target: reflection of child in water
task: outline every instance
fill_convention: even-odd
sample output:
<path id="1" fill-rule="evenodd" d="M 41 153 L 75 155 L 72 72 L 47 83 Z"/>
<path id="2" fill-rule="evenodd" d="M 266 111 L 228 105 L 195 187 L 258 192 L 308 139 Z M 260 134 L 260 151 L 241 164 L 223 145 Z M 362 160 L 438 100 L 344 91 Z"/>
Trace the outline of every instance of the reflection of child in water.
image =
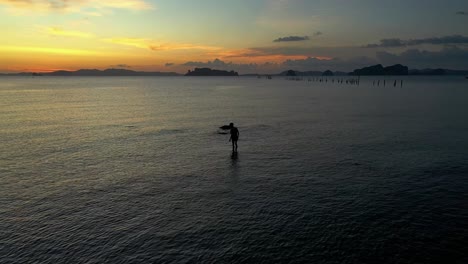
<path id="1" fill-rule="evenodd" d="M 235 128 L 233 123 L 230 123 L 230 136 L 231 134 L 229 141 L 233 142 L 232 143 L 232 150 L 233 152 L 237 152 L 237 148 L 238 148 L 237 142 L 239 138 L 240 132 L 239 134 L 239 130 L 236 127 Z"/>

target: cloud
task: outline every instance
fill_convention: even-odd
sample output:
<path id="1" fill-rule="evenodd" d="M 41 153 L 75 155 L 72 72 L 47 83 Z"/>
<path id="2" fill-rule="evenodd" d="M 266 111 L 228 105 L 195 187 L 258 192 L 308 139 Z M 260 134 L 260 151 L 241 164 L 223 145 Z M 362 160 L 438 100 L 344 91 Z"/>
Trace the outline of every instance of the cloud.
<path id="1" fill-rule="evenodd" d="M 222 49 L 214 51 L 205 51 L 203 56 L 210 58 L 233 59 L 237 61 L 248 61 L 251 63 L 263 63 L 267 61 L 271 62 L 275 62 L 283 61 L 286 59 L 296 59 L 305 58 L 304 54 L 296 55 L 286 55 L 279 53 L 267 53 L 260 50 L 256 50 L 251 48 L 244 49 Z"/>
<path id="2" fill-rule="evenodd" d="M 287 37 L 281 37 L 277 39 L 273 40 L 273 42 L 291 42 L 304 41 L 309 40 L 309 37 L 307 36 L 291 36 Z"/>
<path id="3" fill-rule="evenodd" d="M 150 43 L 149 48 L 154 51 L 158 51 L 179 50 L 204 50 L 211 51 L 218 50 L 222 49 L 220 47 L 208 46 L 190 44 L 186 44 L 168 43 L 161 43 L 159 44 L 151 44 Z"/>
<path id="4" fill-rule="evenodd" d="M 396 38 L 393 38 L 389 39 L 384 39 L 380 40 L 380 44 L 369 44 L 364 47 L 370 48 L 383 47 L 399 47 L 406 46 L 405 42 L 403 40 Z"/>
<path id="5" fill-rule="evenodd" d="M 434 37 L 428 38 L 414 39 L 404 40 L 397 38 L 382 39 L 379 44 L 369 44 L 363 47 L 370 48 L 375 48 L 382 47 L 386 48 L 401 47 L 412 46 L 426 44 L 438 45 L 455 44 L 468 44 L 468 36 L 456 35 L 450 35 L 452 36 Z"/>
<path id="6" fill-rule="evenodd" d="M 83 12 L 82 13 L 82 14 L 90 17 L 99 17 L 103 16 L 103 14 L 99 12 L 95 11 L 85 11 Z"/>
<path id="7" fill-rule="evenodd" d="M 143 38 L 109 38 L 107 39 L 102 39 L 102 41 L 120 45 L 128 46 L 145 49 L 149 49 L 151 40 Z"/>
<path id="8" fill-rule="evenodd" d="M 176 65 L 173 63 L 167 63 L 166 62 L 165 67 L 170 67 Z"/>
<path id="9" fill-rule="evenodd" d="M 125 64 L 118 64 L 116 65 L 111 65 L 108 67 L 115 68 L 132 68 L 132 66 Z"/>
<path id="10" fill-rule="evenodd" d="M 147 49 L 154 51 L 162 51 L 183 50 L 203 50 L 212 51 L 219 50 L 222 48 L 211 46 L 207 46 L 190 44 L 168 43 L 164 43 L 145 38 L 112 38 L 108 39 L 103 39 L 103 41 L 115 44 L 130 46 L 138 48 Z"/>
<path id="11" fill-rule="evenodd" d="M 286 37 L 281 37 L 274 40 L 272 41 L 275 42 L 295 42 L 311 40 L 309 36 L 288 36 Z M 323 34 L 321 31 L 317 31 L 312 35 L 315 37 L 319 36 Z"/>
<path id="12" fill-rule="evenodd" d="M 90 38 L 94 37 L 94 35 L 89 33 L 78 31 L 69 30 L 65 30 L 60 27 L 44 27 L 43 26 L 42 31 L 50 35 L 51 36 L 68 37 L 83 38 Z"/>
<path id="13" fill-rule="evenodd" d="M 361 56 L 359 57 L 354 57 L 349 59 L 333 58 L 327 58 L 327 59 L 312 57 L 308 57 L 304 59 L 288 60 L 284 61 L 281 65 L 282 65 L 283 69 L 291 69 L 300 71 L 313 70 L 326 71 L 324 70 L 341 71 L 349 71 L 352 69 L 364 67 L 369 65 L 376 64 L 376 60 L 365 56 Z"/>
<path id="14" fill-rule="evenodd" d="M 411 68 L 438 68 L 461 69 L 465 70 L 468 69 L 468 50 L 455 47 L 446 47 L 439 51 L 431 51 L 415 49 L 410 49 L 399 54 L 390 53 L 385 51 L 376 52 L 377 59 L 383 64 L 387 64 L 387 65 L 399 63 L 409 66 Z"/>
<path id="15" fill-rule="evenodd" d="M 58 54 L 61 55 L 84 56 L 97 56 L 106 55 L 105 53 L 88 50 L 73 49 L 63 48 L 38 47 L 29 46 L 0 46 L 0 51 L 11 52 L 34 53 Z"/>
<path id="16" fill-rule="evenodd" d="M 277 63 L 281 63 L 287 60 L 299 61 L 308 58 L 315 58 L 319 60 L 330 60 L 334 58 L 341 58 L 343 61 L 348 62 L 359 54 L 363 58 L 375 58 L 375 51 L 371 49 L 363 49 L 358 46 L 326 47 L 297 46 L 271 45 L 273 46 L 256 47 L 234 50 L 222 50 L 218 52 L 206 53 L 207 58 L 219 58 L 223 60 L 230 60 L 247 62 L 262 63 L 268 62 Z M 354 60 L 353 63 L 343 63 L 343 66 L 336 70 L 351 70 L 354 68 L 346 68 L 349 67 L 353 67 L 353 65 L 362 65 L 362 63 L 358 63 Z M 375 61 L 369 63 L 375 63 Z"/>
<path id="17" fill-rule="evenodd" d="M 253 63 L 242 63 L 226 62 L 219 59 L 214 59 L 216 60 L 204 62 L 198 61 L 189 61 L 178 66 L 190 67 L 188 68 L 199 67 L 206 67 L 214 69 L 223 70 L 232 70 L 237 71 L 241 73 L 255 73 L 259 71 L 271 71 L 272 68 L 278 68 L 278 65 L 274 63 L 265 63 L 261 64 Z"/>
<path id="18" fill-rule="evenodd" d="M 463 11 L 460 11 L 456 12 L 456 15 L 460 15 L 467 16 L 468 14 L 468 12 Z"/>
<path id="19" fill-rule="evenodd" d="M 196 61 L 189 61 L 181 65 L 185 66 L 202 67 L 207 67 L 222 68 L 231 67 L 232 65 L 236 65 L 232 62 L 229 62 L 227 63 L 219 59 L 214 59 L 216 60 L 204 62 Z M 246 64 L 241 64 L 244 65 Z"/>
<path id="20" fill-rule="evenodd" d="M 241 52 L 233 53 L 230 57 L 259 57 L 272 55 L 293 56 L 301 56 L 301 58 L 310 57 L 353 57 L 356 53 L 365 54 L 375 54 L 370 50 L 364 50 L 359 47 L 315 47 L 293 46 L 266 46 L 262 47 L 254 47 L 247 49 L 241 50 Z"/>
<path id="21" fill-rule="evenodd" d="M 99 1 L 94 1 L 96 6 L 99 7 L 101 6 L 113 8 L 127 9 L 136 10 L 143 10 L 150 9 L 154 8 L 148 3 L 142 0 L 97 0 Z M 68 1 L 66 0 L 61 0 L 64 1 Z"/>
<path id="22" fill-rule="evenodd" d="M 296 58 L 293 57 L 289 58 L 284 54 L 280 54 L 274 55 L 261 52 L 259 47 L 257 50 L 245 50 L 242 56 L 223 57 L 227 59 L 231 58 L 249 62 L 235 62 L 218 59 L 206 61 L 189 61 L 182 64 L 172 65 L 175 69 L 183 71 L 195 67 L 205 67 L 224 70 L 234 70 L 242 74 L 249 73 L 275 73 L 290 69 L 301 71 L 323 71 L 328 70 L 349 72 L 355 69 L 377 64 L 389 65 L 402 64 L 414 69 L 431 68 L 440 68 L 468 70 L 468 49 L 464 49 L 452 46 L 453 47 L 446 47 L 438 51 L 431 51 L 415 49 L 410 49 L 398 54 L 385 51 L 376 52 L 369 56 L 334 57 L 320 56 L 312 56 Z M 262 59 L 254 63 L 256 56 Z M 248 55 L 253 57 L 242 57 Z"/>
<path id="23" fill-rule="evenodd" d="M 323 71 L 328 70 L 349 72 L 355 69 L 377 64 L 389 65 L 402 64 L 414 69 L 435 68 L 440 68 L 466 70 L 468 69 L 468 50 L 455 47 L 448 47 L 438 51 L 430 51 L 415 49 L 410 49 L 398 54 L 385 51 L 380 51 L 375 53 L 375 57 L 363 56 L 358 56 L 347 58 L 341 58 L 337 57 L 333 58 L 311 57 L 292 59 L 287 59 L 275 62 L 271 61 L 256 63 L 249 63 L 226 61 L 219 59 L 204 61 L 190 61 L 180 64 L 171 66 L 177 70 L 182 71 L 196 67 L 205 67 L 223 70 L 233 70 L 242 74 L 251 73 L 276 73 L 290 69 L 300 71 Z"/>
<path id="24" fill-rule="evenodd" d="M 82 12 L 95 15 L 102 14 L 99 12 L 88 12 L 84 10 L 90 8 L 99 10 L 108 8 L 117 9 L 140 10 L 152 9 L 155 8 L 144 0 L 72 0 L 0 0 L 0 4 L 9 7 L 14 12 L 18 14 L 26 12 L 42 13 L 53 12 Z"/>

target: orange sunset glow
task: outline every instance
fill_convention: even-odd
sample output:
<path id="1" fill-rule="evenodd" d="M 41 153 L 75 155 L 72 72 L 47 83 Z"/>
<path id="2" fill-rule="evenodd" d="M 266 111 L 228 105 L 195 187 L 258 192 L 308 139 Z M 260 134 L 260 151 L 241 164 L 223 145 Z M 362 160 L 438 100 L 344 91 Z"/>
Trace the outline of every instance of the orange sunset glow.
<path id="1" fill-rule="evenodd" d="M 196 3 L 192 1 L 122 0 L 79 0 L 75 1 L 55 0 L 0 0 L 0 24 L 2 33 L 0 37 L 0 72 L 18 72 L 31 70 L 50 71 L 57 69 L 77 70 L 83 68 L 105 69 L 124 65 L 135 70 L 148 71 L 169 71 L 183 73 L 195 66 L 210 66 L 237 70 L 244 73 L 261 72 L 274 72 L 291 68 L 300 70 L 331 69 L 347 71 L 376 62 L 386 64 L 397 62 L 408 63 L 410 67 L 429 67 L 430 63 L 424 56 L 425 52 L 434 52 L 434 60 L 441 66 L 452 68 L 465 68 L 465 63 L 460 55 L 465 52 L 462 45 L 466 40 L 466 28 L 459 23 L 465 13 L 459 12 L 443 24 L 439 24 L 436 32 L 422 31 L 414 24 L 408 24 L 404 34 L 395 36 L 372 25 L 353 18 L 357 16 L 372 21 L 376 5 L 363 5 L 359 14 L 345 7 L 355 7 L 350 3 L 332 4 L 328 5 L 313 1 L 288 0 L 254 1 L 248 3 L 221 1 Z M 382 16 L 379 22 L 397 30 L 390 17 Z M 409 18 L 411 9 L 393 14 L 404 20 Z M 345 26 L 352 26 L 357 29 L 352 35 Z M 418 51 L 416 59 L 405 52 Z M 421 16 L 419 23 L 427 23 L 426 18 Z"/>

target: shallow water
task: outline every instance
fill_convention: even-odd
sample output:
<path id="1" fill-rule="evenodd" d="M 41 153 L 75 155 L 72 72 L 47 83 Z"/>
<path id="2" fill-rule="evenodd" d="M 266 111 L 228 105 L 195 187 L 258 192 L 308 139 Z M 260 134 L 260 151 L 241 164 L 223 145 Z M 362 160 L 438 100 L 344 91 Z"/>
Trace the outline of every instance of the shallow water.
<path id="1" fill-rule="evenodd" d="M 195 263 L 251 262 L 285 263 L 467 263 L 466 243 L 468 215 L 467 201 L 468 185 L 468 81 L 458 77 L 407 77 L 403 87 L 372 86 L 373 78 L 363 78 L 359 87 L 342 84 L 248 78 L 135 77 L 117 78 L 0 77 L 0 263 Z M 239 154 L 232 158 L 228 136 L 218 134 L 217 127 L 233 121 L 240 129 Z"/>

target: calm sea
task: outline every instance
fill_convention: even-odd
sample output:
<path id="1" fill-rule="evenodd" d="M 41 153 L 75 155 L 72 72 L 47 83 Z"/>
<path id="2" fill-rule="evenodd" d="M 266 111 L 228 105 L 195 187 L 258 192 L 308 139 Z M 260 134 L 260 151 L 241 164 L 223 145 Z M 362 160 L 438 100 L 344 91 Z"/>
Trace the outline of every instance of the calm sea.
<path id="1" fill-rule="evenodd" d="M 0 263 L 468 263 L 467 237 L 468 231 L 468 81 L 461 77 L 407 77 L 402 87 L 393 85 L 394 78 L 388 76 L 386 87 L 372 85 L 374 78 L 363 78 L 359 86 L 327 82 L 289 81 L 283 79 L 178 77 L 81 77 L 3 77 L 0 81 Z M 232 157 L 229 137 L 218 133 L 218 127 L 233 121 L 240 131 L 239 154 Z"/>

